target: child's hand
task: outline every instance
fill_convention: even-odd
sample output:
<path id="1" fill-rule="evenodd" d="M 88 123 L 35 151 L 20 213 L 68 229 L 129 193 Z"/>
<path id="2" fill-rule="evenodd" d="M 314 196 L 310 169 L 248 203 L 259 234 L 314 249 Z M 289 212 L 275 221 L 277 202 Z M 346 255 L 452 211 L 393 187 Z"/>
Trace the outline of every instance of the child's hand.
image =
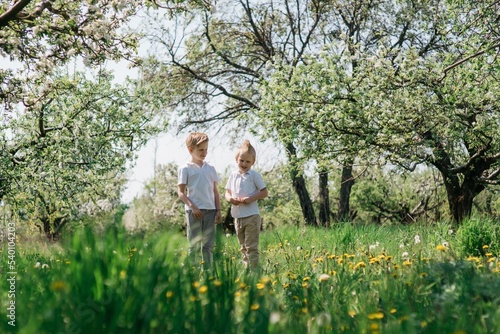
<path id="1" fill-rule="evenodd" d="M 235 198 L 231 198 L 230 201 L 230 203 L 237 206 L 237 205 L 241 204 L 241 203 L 240 199 Z"/>
<path id="2" fill-rule="evenodd" d="M 243 197 L 245 198 L 241 198 L 240 201 L 241 203 L 246 204 L 250 204 L 252 201 L 250 197 Z"/>
<path id="3" fill-rule="evenodd" d="M 195 218 L 199 219 L 203 217 L 203 215 L 202 211 L 193 205 L 192 208 L 192 213 Z"/>

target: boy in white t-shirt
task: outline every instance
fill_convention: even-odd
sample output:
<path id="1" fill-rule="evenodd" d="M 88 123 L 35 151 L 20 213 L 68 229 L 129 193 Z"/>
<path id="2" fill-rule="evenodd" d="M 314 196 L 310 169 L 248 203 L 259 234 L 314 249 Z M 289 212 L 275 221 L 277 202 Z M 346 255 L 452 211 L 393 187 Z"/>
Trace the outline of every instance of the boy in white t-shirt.
<path id="1" fill-rule="evenodd" d="M 211 165 L 204 161 L 208 152 L 208 136 L 203 133 L 196 132 L 190 133 L 186 141 L 186 145 L 192 158 L 183 167 L 179 168 L 178 175 L 178 198 L 185 203 L 186 216 L 187 222 L 187 235 L 189 242 L 189 253 L 191 258 L 195 258 L 199 255 L 197 253 L 201 248 L 203 266 L 206 270 L 211 267 L 213 258 L 212 249 L 215 242 L 216 230 L 214 225 L 220 223 L 220 197 L 217 186 L 219 179 L 215 168 Z"/>
<path id="2" fill-rule="evenodd" d="M 243 255 L 243 262 L 247 268 L 254 268 L 258 267 L 259 257 L 259 252 L 258 248 L 261 223 L 261 219 L 257 201 L 268 196 L 268 192 L 265 184 L 260 174 L 251 169 L 256 159 L 256 151 L 247 139 L 239 148 L 236 155 L 236 162 L 239 169 L 231 173 L 226 185 L 225 199 L 232 204 L 231 209 L 231 213 L 235 221 L 235 227 L 241 251 Z"/>

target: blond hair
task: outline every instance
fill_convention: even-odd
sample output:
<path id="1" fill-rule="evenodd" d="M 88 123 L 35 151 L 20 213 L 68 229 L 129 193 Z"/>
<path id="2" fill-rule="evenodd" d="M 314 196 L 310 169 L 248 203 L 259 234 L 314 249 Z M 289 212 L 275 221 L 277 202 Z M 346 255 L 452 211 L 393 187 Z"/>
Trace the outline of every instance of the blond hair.
<path id="1" fill-rule="evenodd" d="M 187 139 L 186 140 L 186 145 L 188 148 L 197 146 L 201 144 L 201 143 L 208 142 L 209 140 L 208 135 L 204 134 L 206 133 L 197 132 L 193 132 L 189 134 Z"/>
<path id="2" fill-rule="evenodd" d="M 248 153 L 252 155 L 255 161 L 256 157 L 256 151 L 252 145 L 251 145 L 249 140 L 245 140 L 241 146 L 239 148 L 236 154 L 236 159 L 239 159 L 239 156 L 244 153 Z"/>

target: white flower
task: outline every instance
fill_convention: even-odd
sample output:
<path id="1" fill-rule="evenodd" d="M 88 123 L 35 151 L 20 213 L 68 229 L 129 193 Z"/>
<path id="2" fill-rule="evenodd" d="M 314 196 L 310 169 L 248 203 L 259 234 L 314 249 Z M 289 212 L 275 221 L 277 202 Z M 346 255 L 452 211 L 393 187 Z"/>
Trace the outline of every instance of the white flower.
<path id="1" fill-rule="evenodd" d="M 330 279 L 330 275 L 323 273 L 325 274 L 321 274 L 318 279 L 319 279 L 320 282 L 326 281 Z"/>
<path id="2" fill-rule="evenodd" d="M 36 265 L 35 263 L 34 268 L 37 268 L 41 266 L 41 263 L 40 262 L 36 262 Z"/>
<path id="3" fill-rule="evenodd" d="M 296 250 L 297 248 L 297 251 L 301 250 L 301 246 L 297 246 Z"/>
<path id="4" fill-rule="evenodd" d="M 230 237 L 231 235 L 232 234 L 228 233 L 227 232 L 226 237 Z"/>
<path id="5" fill-rule="evenodd" d="M 449 248 L 449 243 L 445 241 L 441 244 L 447 248 Z"/>
<path id="6" fill-rule="evenodd" d="M 416 245 L 417 244 L 421 242 L 419 235 L 415 235 L 414 240 Z"/>
<path id="7" fill-rule="evenodd" d="M 271 324 L 275 324 L 275 323 L 279 322 L 280 318 L 280 314 L 277 312 L 272 312 L 269 317 L 269 321 Z"/>
<path id="8" fill-rule="evenodd" d="M 50 268 L 48 264 L 42 264 L 41 268 L 43 269 L 48 268 Z"/>
<path id="9" fill-rule="evenodd" d="M 402 257 L 408 257 L 409 255 L 409 253 L 407 252 L 403 252 L 402 255 Z"/>

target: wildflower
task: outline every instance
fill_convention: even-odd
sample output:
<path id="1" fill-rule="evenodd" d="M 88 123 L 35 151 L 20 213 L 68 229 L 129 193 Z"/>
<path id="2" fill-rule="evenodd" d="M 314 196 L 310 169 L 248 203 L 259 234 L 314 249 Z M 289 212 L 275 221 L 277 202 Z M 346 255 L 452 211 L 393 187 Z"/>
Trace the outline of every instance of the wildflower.
<path id="1" fill-rule="evenodd" d="M 257 283 L 256 285 L 257 289 L 261 290 L 265 288 L 265 284 L 261 283 Z"/>
<path id="2" fill-rule="evenodd" d="M 53 282 L 51 286 L 52 290 L 57 291 L 61 291 L 66 289 L 66 284 L 62 281 L 58 280 L 58 281 Z"/>
<path id="3" fill-rule="evenodd" d="M 409 253 L 407 252 L 403 252 L 402 255 L 402 257 L 408 257 L 409 255 Z"/>
<path id="4" fill-rule="evenodd" d="M 451 228 L 448 232 L 449 235 L 452 235 L 454 232 L 453 228 L 452 230 Z"/>
<path id="5" fill-rule="evenodd" d="M 228 233 L 226 235 L 227 238 L 231 237 L 231 235 L 232 234 Z"/>
<path id="6" fill-rule="evenodd" d="M 373 320 L 378 319 L 382 319 L 384 318 L 384 314 L 381 312 L 376 312 L 374 313 L 368 314 L 368 319 Z"/>
<path id="7" fill-rule="evenodd" d="M 174 293 L 171 291 L 167 291 L 165 295 L 167 299 L 172 298 Z"/>
<path id="8" fill-rule="evenodd" d="M 251 310 L 254 311 L 258 310 L 260 308 L 259 304 L 252 304 L 250 307 Z"/>
<path id="9" fill-rule="evenodd" d="M 192 283 L 192 285 L 194 288 L 198 288 L 200 284 L 198 281 L 196 281 Z"/>
<path id="10" fill-rule="evenodd" d="M 371 331 L 374 332 L 378 331 L 379 327 L 379 324 L 377 323 L 371 323 L 370 326 Z"/>
<path id="11" fill-rule="evenodd" d="M 449 243 L 445 241 L 441 244 L 447 248 L 449 248 Z"/>
<path id="12" fill-rule="evenodd" d="M 296 250 L 299 251 L 301 250 L 301 246 L 297 246 Z"/>
<path id="13" fill-rule="evenodd" d="M 302 313 L 306 314 L 308 311 L 307 307 L 304 307 L 301 309 Z"/>
<path id="14" fill-rule="evenodd" d="M 489 248 L 489 246 L 488 245 L 484 245 L 482 246 L 483 250 L 485 250 Z"/>
<path id="15" fill-rule="evenodd" d="M 199 293 L 204 294 L 208 291 L 208 287 L 205 285 L 201 286 L 199 289 Z"/>
<path id="16" fill-rule="evenodd" d="M 321 274 L 318 279 L 319 279 L 320 282 L 322 282 L 326 281 L 330 279 L 330 275 L 326 274 Z"/>
<path id="17" fill-rule="evenodd" d="M 446 246 L 442 245 L 437 245 L 436 248 L 436 250 L 442 251 L 446 251 L 447 250 Z"/>
<path id="18" fill-rule="evenodd" d="M 222 283 L 220 280 L 217 279 L 213 281 L 214 286 L 219 287 L 223 284 Z"/>
<path id="19" fill-rule="evenodd" d="M 419 235 L 415 235 L 414 240 L 415 244 L 419 244 L 421 241 Z"/>
<path id="20" fill-rule="evenodd" d="M 403 264 L 405 266 L 411 266 L 412 262 L 408 260 L 406 261 L 404 261 Z"/>
<path id="21" fill-rule="evenodd" d="M 277 312 L 273 312 L 270 314 L 269 321 L 271 324 L 275 324 L 275 323 L 279 322 L 280 318 L 280 314 Z"/>
<path id="22" fill-rule="evenodd" d="M 366 264 L 364 262 L 360 262 L 356 264 L 354 268 L 356 269 L 357 268 L 362 268 L 366 267 Z"/>
<path id="23" fill-rule="evenodd" d="M 396 313 L 398 311 L 394 308 L 392 308 L 389 312 L 392 314 Z"/>
<path id="24" fill-rule="evenodd" d="M 348 314 L 350 317 L 354 317 L 356 314 L 357 313 L 353 310 L 349 310 L 348 313 Z"/>
<path id="25" fill-rule="evenodd" d="M 34 268 L 39 268 L 41 266 L 40 262 L 36 262 L 36 265 L 35 263 Z"/>
<path id="26" fill-rule="evenodd" d="M 122 279 L 122 280 L 126 278 L 127 274 L 126 276 L 126 271 L 124 270 L 122 270 L 119 275 L 120 279 Z"/>

